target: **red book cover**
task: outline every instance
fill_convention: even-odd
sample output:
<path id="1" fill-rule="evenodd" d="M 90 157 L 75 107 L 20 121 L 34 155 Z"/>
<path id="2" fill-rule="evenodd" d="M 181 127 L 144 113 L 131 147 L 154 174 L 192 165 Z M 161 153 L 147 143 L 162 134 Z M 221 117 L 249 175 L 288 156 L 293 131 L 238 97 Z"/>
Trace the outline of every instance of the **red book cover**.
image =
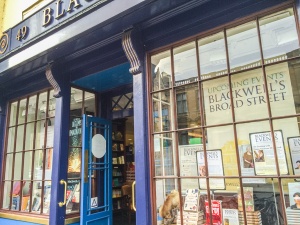
<path id="1" fill-rule="evenodd" d="M 221 201 L 217 200 L 211 200 L 212 215 L 212 219 L 213 225 L 222 225 L 222 217 L 221 210 L 222 212 L 221 205 Z M 207 200 L 205 201 L 206 217 L 206 224 L 209 225 L 210 223 L 210 217 L 209 204 Z"/>

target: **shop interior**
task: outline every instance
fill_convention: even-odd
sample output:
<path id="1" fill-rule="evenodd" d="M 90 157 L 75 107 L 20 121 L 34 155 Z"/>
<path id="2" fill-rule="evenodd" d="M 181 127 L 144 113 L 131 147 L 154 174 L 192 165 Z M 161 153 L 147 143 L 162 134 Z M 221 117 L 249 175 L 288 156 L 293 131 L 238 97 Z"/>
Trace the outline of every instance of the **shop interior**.
<path id="1" fill-rule="evenodd" d="M 135 225 L 135 212 L 133 208 L 132 197 L 132 185 L 135 179 L 135 173 L 134 150 L 134 134 L 133 117 L 125 117 L 127 118 L 116 119 L 112 121 L 112 163 L 113 168 L 112 175 L 112 188 L 113 216 L 113 225 L 122 224 Z"/>

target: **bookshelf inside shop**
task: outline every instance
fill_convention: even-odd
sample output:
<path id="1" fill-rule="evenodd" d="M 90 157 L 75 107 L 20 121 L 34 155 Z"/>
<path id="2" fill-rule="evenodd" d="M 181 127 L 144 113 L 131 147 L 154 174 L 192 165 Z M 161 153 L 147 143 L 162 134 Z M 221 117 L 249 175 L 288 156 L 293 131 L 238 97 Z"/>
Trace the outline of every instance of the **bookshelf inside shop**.
<path id="1" fill-rule="evenodd" d="M 131 137 L 133 134 L 133 125 L 130 123 L 131 119 L 128 118 L 124 119 L 112 120 L 112 174 L 112 189 L 113 208 L 114 212 L 122 211 L 127 206 L 125 202 L 125 196 L 127 200 L 131 192 L 131 190 L 129 194 L 127 189 L 130 188 L 135 176 L 134 167 L 134 158 L 133 137 Z"/>

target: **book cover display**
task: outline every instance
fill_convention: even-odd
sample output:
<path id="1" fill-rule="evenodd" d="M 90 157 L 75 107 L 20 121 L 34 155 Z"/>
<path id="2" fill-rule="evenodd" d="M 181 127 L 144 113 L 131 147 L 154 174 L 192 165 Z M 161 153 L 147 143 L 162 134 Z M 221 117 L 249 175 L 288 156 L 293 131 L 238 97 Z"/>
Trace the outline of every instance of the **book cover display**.
<path id="1" fill-rule="evenodd" d="M 244 197 L 245 210 L 253 212 L 254 210 L 254 206 L 253 191 L 253 187 L 243 187 Z M 241 191 L 239 187 L 238 190 L 238 209 L 239 211 L 243 211 L 242 198 Z"/>
<path id="2" fill-rule="evenodd" d="M 212 224 L 215 225 L 222 225 L 222 201 L 216 200 L 211 200 L 211 204 L 212 220 Z M 205 204 L 206 213 L 205 211 L 206 217 L 206 225 L 210 225 L 211 224 L 210 217 L 209 203 L 206 199 Z"/>

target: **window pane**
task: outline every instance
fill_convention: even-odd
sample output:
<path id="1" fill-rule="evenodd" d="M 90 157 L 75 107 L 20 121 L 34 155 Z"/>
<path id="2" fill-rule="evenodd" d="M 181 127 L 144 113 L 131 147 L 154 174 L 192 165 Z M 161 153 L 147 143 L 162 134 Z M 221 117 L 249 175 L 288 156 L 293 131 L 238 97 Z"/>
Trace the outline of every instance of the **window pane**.
<path id="1" fill-rule="evenodd" d="M 79 200 L 80 186 L 80 180 L 76 179 L 70 179 L 68 180 L 67 191 L 67 196 L 66 209 L 66 213 L 70 213 L 79 212 L 80 204 Z"/>
<path id="2" fill-rule="evenodd" d="M 201 80 L 217 76 L 223 75 L 227 73 L 227 65 L 226 54 L 224 36 L 223 32 L 221 32 L 216 34 L 199 40 L 198 46 L 199 44 L 200 64 L 200 68 Z"/>
<path id="3" fill-rule="evenodd" d="M 26 131 L 25 146 L 25 150 L 31 150 L 33 149 L 34 133 L 34 127 L 35 123 L 30 123 L 26 125 Z"/>
<path id="4" fill-rule="evenodd" d="M 26 109 L 27 99 L 24 99 L 20 101 L 19 111 L 18 114 L 19 112 L 18 120 L 18 124 L 21 124 L 25 122 L 26 114 Z"/>
<path id="5" fill-rule="evenodd" d="M 236 121 L 251 120 L 255 119 L 268 118 L 268 112 L 266 94 L 262 70 L 257 68 L 257 70 L 253 70 L 233 75 L 231 80 L 232 86 L 232 92 L 234 105 L 235 117 Z M 227 89 L 227 91 L 222 91 L 215 96 L 220 96 L 219 99 L 220 99 L 227 94 L 229 94 Z"/>
<path id="6" fill-rule="evenodd" d="M 45 92 L 40 94 L 39 95 L 38 106 L 37 115 L 37 119 L 44 119 L 46 117 L 47 103 L 47 92 Z"/>
<path id="7" fill-rule="evenodd" d="M 31 211 L 34 213 L 40 213 L 41 207 L 41 198 L 42 182 L 40 181 L 36 182 L 33 182 L 33 194 L 32 198 Z"/>
<path id="8" fill-rule="evenodd" d="M 179 139 L 183 139 L 184 135 L 190 136 L 189 140 L 189 144 L 180 145 L 178 146 L 179 156 L 180 172 L 180 176 L 184 178 L 185 177 L 195 176 L 196 177 L 198 176 L 197 169 L 198 171 L 197 166 L 196 153 L 199 151 L 203 151 L 203 149 L 202 138 L 199 137 L 201 132 L 201 130 L 189 130 L 187 134 L 187 131 L 179 132 Z M 187 178 L 181 180 L 181 189 L 184 193 L 187 189 L 198 189 L 199 187 L 199 182 L 197 178 L 193 179 L 187 179 Z"/>
<path id="9" fill-rule="evenodd" d="M 81 109 L 82 107 L 83 91 L 75 88 L 71 88 L 71 92 L 70 107 L 71 110 L 77 109 Z"/>
<path id="10" fill-rule="evenodd" d="M 274 65 L 266 68 L 267 79 L 268 85 L 268 89 L 272 114 L 272 116 L 282 116 L 295 114 L 300 112 L 300 94 L 299 89 L 300 85 L 298 81 L 298 76 L 300 71 L 299 68 L 300 63 L 296 60 L 292 61 L 286 62 Z"/>
<path id="11" fill-rule="evenodd" d="M 13 182 L 12 199 L 11 198 L 12 203 L 11 206 L 11 210 L 18 211 L 20 210 L 20 198 L 21 192 L 23 188 L 23 185 L 24 183 L 20 181 L 16 181 L 14 182 Z"/>
<path id="12" fill-rule="evenodd" d="M 213 165 L 215 162 L 212 160 L 208 160 L 208 174 L 213 176 L 220 172 L 212 170 L 219 168 L 224 171 L 223 174 L 227 176 L 237 176 L 238 174 L 236 151 L 234 140 L 234 132 L 232 126 L 222 126 L 220 127 L 206 128 L 206 150 L 211 151 L 210 154 L 207 154 L 208 159 L 210 159 L 209 156 L 217 156 L 217 151 L 221 150 L 221 155 L 222 159 L 218 158 L 218 162 L 222 163 L 224 165 Z"/>
<path id="13" fill-rule="evenodd" d="M 286 212 L 287 220 L 290 221 L 297 221 L 295 224 L 299 221 L 298 218 L 299 214 L 300 216 L 300 210 L 299 212 L 300 206 L 300 183 L 296 181 L 293 179 L 282 179 L 282 188 L 286 197 L 285 198 L 285 204 L 284 204 Z"/>
<path id="14" fill-rule="evenodd" d="M 17 128 L 13 127 L 11 128 L 9 128 L 8 133 L 7 149 L 7 153 L 13 152 L 14 150 L 15 133 L 15 129 Z"/>
<path id="15" fill-rule="evenodd" d="M 50 197 L 51 191 L 51 181 L 45 181 L 44 186 L 44 194 L 43 213 L 45 214 L 49 214 L 50 208 L 50 199 L 51 195 Z"/>
<path id="16" fill-rule="evenodd" d="M 5 178 L 6 180 L 10 180 L 12 179 L 12 175 L 13 159 L 13 154 L 7 154 L 6 157 L 5 165 L 6 165 L 5 174 Z"/>
<path id="17" fill-rule="evenodd" d="M 32 166 L 32 153 L 33 155 L 32 151 L 28 151 L 30 152 L 25 152 L 24 155 L 24 161 L 23 178 L 25 180 L 31 180 Z"/>
<path id="18" fill-rule="evenodd" d="M 206 81 L 202 83 L 203 93 L 203 98 L 206 124 L 209 125 L 219 124 L 232 122 L 232 118 L 231 105 L 229 93 L 229 83 L 227 77 L 222 77 L 214 80 Z"/>
<path id="19" fill-rule="evenodd" d="M 159 179 L 155 181 L 156 195 L 156 199 L 157 215 L 157 219 L 158 221 L 162 221 L 163 219 L 161 215 L 160 217 L 159 209 L 164 203 L 167 197 L 167 195 L 171 193 L 172 190 L 176 198 L 176 200 L 174 203 L 174 205 L 178 205 L 176 203 L 178 202 L 179 198 L 178 187 L 177 183 L 178 181 L 174 179 Z"/>
<path id="20" fill-rule="evenodd" d="M 153 94 L 153 104 L 154 130 L 155 132 L 162 131 L 168 131 L 172 129 L 173 118 L 171 108 L 172 110 L 171 99 L 171 91 L 163 91 L 165 92 L 161 92 Z"/>
<path id="21" fill-rule="evenodd" d="M 57 99 L 53 97 L 54 91 L 55 90 L 51 90 L 49 94 L 49 100 L 48 113 L 48 117 L 54 117 L 55 115 L 56 100 Z"/>
<path id="22" fill-rule="evenodd" d="M 3 197 L 3 209 L 9 209 L 10 207 L 10 199 L 11 185 L 11 181 L 6 181 L 8 182 L 4 182 Z"/>
<path id="23" fill-rule="evenodd" d="M 85 98 L 84 105 L 85 112 L 89 113 L 87 114 L 91 114 L 95 115 L 96 111 L 95 106 L 95 95 L 94 93 L 86 92 L 85 90 L 84 94 Z"/>
<path id="24" fill-rule="evenodd" d="M 193 85 L 189 85 L 176 88 L 176 100 L 177 106 L 176 104 L 177 112 L 177 124 L 179 129 L 184 128 L 200 126 L 200 120 L 199 97 L 198 86 L 199 85 L 195 84 Z"/>
<path id="25" fill-rule="evenodd" d="M 266 175 L 276 175 L 277 173 L 276 167 L 274 150 L 271 131 L 270 133 L 269 128 L 269 123 L 266 121 L 262 122 L 258 122 L 254 123 L 242 124 L 237 125 L 237 129 L 239 141 L 244 143 L 245 145 L 250 144 L 252 151 L 253 156 L 254 168 L 242 168 L 242 174 L 249 175 Z M 279 130 L 275 130 L 274 133 L 276 147 L 279 164 L 280 174 L 288 174 L 287 167 L 286 156 L 284 146 L 283 132 Z"/>
<path id="26" fill-rule="evenodd" d="M 174 48 L 174 66 L 175 84 L 176 86 L 186 84 L 192 82 L 194 82 L 198 80 L 197 64 L 196 53 L 195 42 L 192 42 L 176 48 Z"/>
<path id="27" fill-rule="evenodd" d="M 265 63 L 271 63 L 287 59 L 288 58 L 299 56 L 299 44 L 296 26 L 294 14 L 292 8 L 284 10 L 260 19 L 259 22 L 260 26 L 260 30 L 262 41 L 263 52 L 264 58 Z"/>
<path id="28" fill-rule="evenodd" d="M 287 118 L 283 119 L 273 120 L 273 124 L 274 130 L 281 130 L 283 135 L 283 140 L 285 144 L 285 149 L 287 160 L 285 161 L 280 161 L 279 163 L 283 164 L 287 164 L 289 169 L 289 174 L 294 175 L 292 174 L 299 175 L 300 175 L 300 149 L 299 145 L 300 141 L 299 126 L 299 117 L 295 117 L 291 118 Z"/>
<path id="29" fill-rule="evenodd" d="M 22 153 L 16 153 L 15 156 L 14 172 L 14 180 L 18 180 L 21 179 L 22 162 Z"/>
<path id="30" fill-rule="evenodd" d="M 278 179 L 268 179 L 265 184 L 256 185 L 252 184 L 243 184 L 244 204 L 242 200 L 241 190 L 238 191 L 238 196 L 239 210 L 244 206 L 245 207 L 247 224 L 248 223 L 261 217 L 261 224 L 271 225 L 276 224 L 284 224 L 282 214 L 281 207 L 283 203 L 280 200 L 280 195 L 278 183 Z"/>
<path id="31" fill-rule="evenodd" d="M 39 151 L 35 151 L 34 160 L 34 180 L 42 180 L 43 170 L 43 150 L 37 150 Z"/>
<path id="32" fill-rule="evenodd" d="M 151 61 L 152 81 L 152 91 L 155 91 L 167 88 L 170 88 L 172 83 L 171 63 L 170 51 L 168 51 L 155 55 L 151 57 Z"/>
<path id="33" fill-rule="evenodd" d="M 17 107 L 18 103 L 17 102 L 13 102 L 10 106 L 10 119 L 9 126 L 13 126 L 16 125 L 17 113 Z"/>
<path id="34" fill-rule="evenodd" d="M 69 178 L 80 177 L 81 161 L 81 148 L 71 148 L 70 146 L 69 150 L 68 161 L 68 176 Z"/>
<path id="35" fill-rule="evenodd" d="M 166 134 L 154 135 L 154 148 L 155 168 L 155 172 L 156 176 L 162 176 L 175 175 L 176 170 L 175 161 L 175 157 L 173 141 L 173 136 L 170 132 Z"/>
<path id="36" fill-rule="evenodd" d="M 46 120 L 41 120 L 43 121 L 38 121 L 36 124 L 36 132 L 35 136 L 36 134 L 35 144 L 35 148 L 38 149 L 44 148 L 45 144 L 45 126 Z"/>
<path id="37" fill-rule="evenodd" d="M 22 125 L 19 125 L 17 128 L 17 137 L 16 148 L 16 152 L 19 152 L 23 150 L 24 132 L 24 127 L 26 126 Z"/>
<path id="38" fill-rule="evenodd" d="M 231 72 L 235 72 L 254 67 L 261 65 L 261 59 L 257 29 L 255 21 L 227 30 L 227 40 L 228 44 L 229 58 L 230 68 Z"/>
<path id="39" fill-rule="evenodd" d="M 35 120 L 36 106 L 36 100 L 37 96 L 35 94 L 33 97 L 32 95 L 29 99 L 28 109 L 27 116 L 27 122 L 30 122 Z"/>
<path id="40" fill-rule="evenodd" d="M 21 207 L 21 211 L 27 212 L 29 211 L 30 201 L 30 188 L 31 184 L 30 181 L 25 181 L 22 190 L 22 198 Z"/>

